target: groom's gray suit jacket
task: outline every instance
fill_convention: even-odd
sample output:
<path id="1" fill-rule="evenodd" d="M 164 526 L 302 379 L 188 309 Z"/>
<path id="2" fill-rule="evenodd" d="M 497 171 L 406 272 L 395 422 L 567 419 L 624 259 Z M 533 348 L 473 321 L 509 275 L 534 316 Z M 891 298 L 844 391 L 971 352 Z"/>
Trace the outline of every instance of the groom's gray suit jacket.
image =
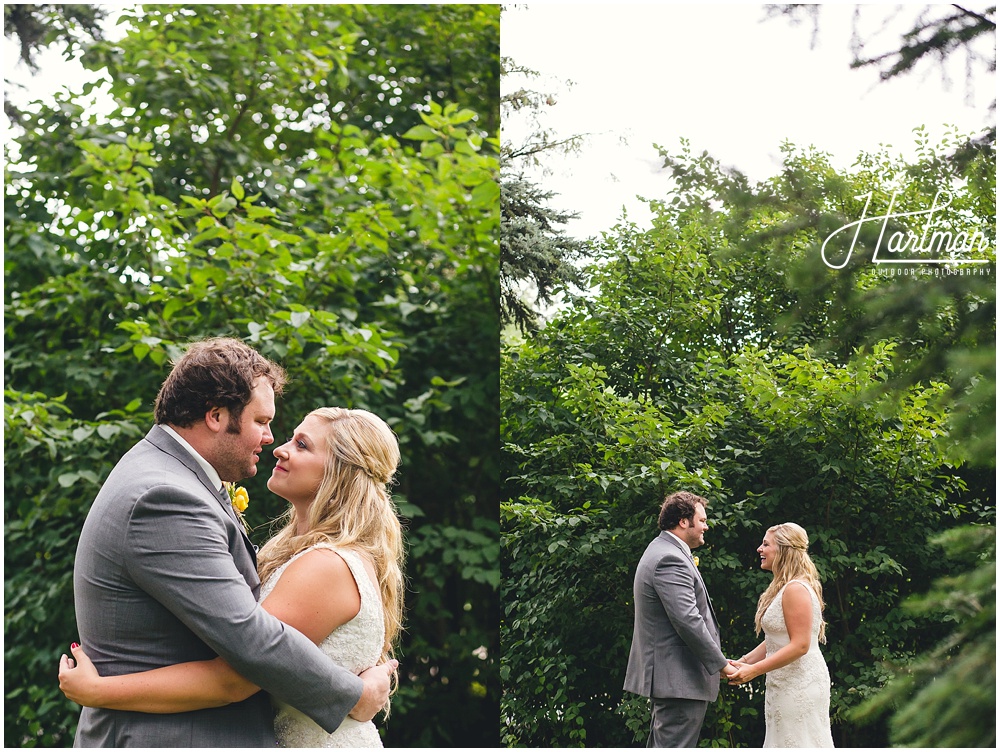
<path id="1" fill-rule="evenodd" d="M 102 675 L 119 675 L 183 662 L 210 659 L 218 655 L 249 680 L 314 719 L 329 731 L 334 731 L 361 696 L 362 681 L 333 663 L 307 638 L 258 607 L 259 582 L 253 548 L 231 510 L 192 456 L 157 425 L 118 462 L 102 487 L 83 525 L 74 570 L 75 605 L 80 641 Z M 84 708 L 74 746 L 204 747 L 274 747 L 273 709 L 266 692 L 259 692 L 247 700 L 218 708 L 171 714 L 153 714 Z"/>
<path id="2" fill-rule="evenodd" d="M 718 697 L 721 680 L 720 672 L 728 663 L 720 648 L 721 643 L 718 624 L 704 583 L 682 542 L 669 533 L 664 531 L 648 545 L 637 567 L 634 582 L 635 624 L 624 686 L 625 690 L 647 697 L 713 701 Z"/>

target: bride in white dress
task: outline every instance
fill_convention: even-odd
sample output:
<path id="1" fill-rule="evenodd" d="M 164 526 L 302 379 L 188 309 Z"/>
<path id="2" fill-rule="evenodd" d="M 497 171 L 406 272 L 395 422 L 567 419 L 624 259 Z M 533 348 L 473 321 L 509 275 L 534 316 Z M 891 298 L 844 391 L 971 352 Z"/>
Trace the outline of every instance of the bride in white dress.
<path id="1" fill-rule="evenodd" d="M 392 647 L 401 629 L 403 607 L 402 530 L 387 488 L 400 461 L 397 439 L 386 423 L 369 411 L 323 407 L 308 414 L 291 438 L 272 452 L 278 460 L 267 487 L 290 503 L 284 526 L 258 553 L 261 607 L 312 639 L 331 660 L 356 673 L 392 660 Z M 62 659 L 59 673 L 61 690 L 72 700 L 86 706 L 158 713 L 187 711 L 241 701 L 259 690 L 220 659 L 172 665 L 145 672 L 102 678 L 81 648 L 73 647 L 73 660 Z M 330 735 L 295 708 L 276 704 L 275 735 L 280 747 L 383 747 L 376 725 L 348 718 Z"/>
<path id="2" fill-rule="evenodd" d="M 830 696 L 830 676 L 819 646 L 820 641 L 825 643 L 822 590 L 816 569 L 808 554 L 808 538 L 805 530 L 795 523 L 785 523 L 768 529 L 759 548 L 762 569 L 773 572 L 772 583 L 760 597 L 755 622 L 757 633 L 764 631 L 765 639 L 751 652 L 732 663 L 738 670 L 730 679 L 730 684 L 742 684 L 766 672 L 765 695 L 765 739 L 762 747 L 807 748 L 833 747 L 829 716 Z"/>

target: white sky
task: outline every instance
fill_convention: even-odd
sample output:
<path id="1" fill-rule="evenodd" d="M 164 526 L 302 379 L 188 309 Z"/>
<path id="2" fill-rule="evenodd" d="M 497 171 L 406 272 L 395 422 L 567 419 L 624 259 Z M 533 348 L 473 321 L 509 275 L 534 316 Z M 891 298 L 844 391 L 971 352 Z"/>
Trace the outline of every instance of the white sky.
<path id="1" fill-rule="evenodd" d="M 38 111 L 32 103 L 38 101 L 50 101 L 56 93 L 65 89 L 78 95 L 85 84 L 107 80 L 106 74 L 87 71 L 78 61 L 65 59 L 65 44 L 51 45 L 36 52 L 35 57 L 39 70 L 33 73 L 19 58 L 20 47 L 16 41 L 3 37 L 1 42 L 4 85 L 4 94 L 18 107 L 31 111 Z M 98 88 L 82 103 L 96 114 L 110 112 L 114 106 L 110 97 Z M 112 40 L 122 36 L 124 31 L 115 25 L 119 14 L 117 10 L 121 5 L 104 4 L 110 12 L 103 25 L 105 35 Z M 16 160 L 16 150 L 14 144 L 10 143 L 15 134 L 10 127 L 6 117 L 1 117 L 0 134 L 6 151 L 11 148 L 11 154 L 4 153 L 5 159 Z"/>
<path id="2" fill-rule="evenodd" d="M 531 177 L 556 194 L 549 204 L 560 209 L 579 212 L 580 218 L 565 226 L 569 234 L 584 238 L 612 228 L 627 206 L 628 218 L 648 228 L 650 212 L 635 196 L 664 198 L 671 187 L 654 143 L 678 154 L 682 137 L 688 138 L 695 154 L 706 150 L 724 164 L 738 168 L 756 181 L 776 174 L 783 140 L 831 152 L 838 167 L 850 167 L 857 155 L 888 143 L 905 155 L 913 154 L 913 127 L 925 124 L 933 141 L 952 124 L 962 133 L 978 132 L 988 126 L 989 106 L 995 97 L 995 76 L 973 64 L 973 86 L 967 85 L 965 55 L 957 53 L 949 65 L 950 84 L 943 83 L 940 65 L 925 60 L 914 73 L 880 84 L 875 68 L 850 70 L 851 18 L 855 5 L 822 5 L 816 46 L 812 50 L 812 21 L 794 27 L 785 17 L 766 20 L 761 4 L 569 4 L 548 2 L 506 8 L 501 16 L 501 53 L 542 74 L 529 88 L 555 94 L 556 105 L 546 108 L 542 124 L 563 136 L 591 132 L 581 154 L 548 156 L 545 166 L 550 174 L 532 173 Z M 862 31 L 872 35 L 897 6 L 864 6 Z M 907 27 L 896 20 L 867 50 L 873 53 L 891 50 Z M 504 120 L 504 139 L 524 133 L 523 121 Z M 904 24 L 916 17 L 914 8 L 900 13 Z"/>

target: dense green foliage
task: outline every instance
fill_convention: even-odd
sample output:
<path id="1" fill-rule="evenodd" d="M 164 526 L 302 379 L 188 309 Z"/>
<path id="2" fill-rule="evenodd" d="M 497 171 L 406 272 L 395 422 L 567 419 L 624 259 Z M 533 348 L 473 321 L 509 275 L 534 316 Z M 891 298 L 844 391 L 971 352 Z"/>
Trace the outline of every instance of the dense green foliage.
<path id="1" fill-rule="evenodd" d="M 936 581 L 928 593 L 909 598 L 903 605 L 905 609 L 918 614 L 935 615 L 955 626 L 942 642 L 910 664 L 894 667 L 894 677 L 886 690 L 856 709 L 854 716 L 862 719 L 876 716 L 894 707 L 899 707 L 889 723 L 893 745 L 913 747 L 973 747 L 996 748 L 996 631 L 995 618 L 996 582 L 996 531 L 994 527 L 978 526 L 951 529 L 931 541 L 943 547 L 947 555 L 964 563 L 968 570 Z"/>
<path id="2" fill-rule="evenodd" d="M 919 163 L 910 165 L 885 152 L 861 156 L 850 173 L 837 173 L 824 155 L 787 147 L 782 172 L 756 186 L 702 154 L 664 155 L 678 188 L 667 201 L 655 202 L 652 230 L 622 224 L 605 233 L 589 275 L 590 294 L 577 297 L 531 340 L 503 346 L 501 374 L 502 499 L 502 731 L 504 744 L 535 746 L 635 746 L 648 733 L 648 703 L 621 690 L 632 630 L 631 587 L 635 564 L 656 530 L 656 513 L 665 493 L 684 488 L 708 497 L 710 530 L 699 556 L 729 655 L 739 655 L 758 643 L 752 626 L 757 597 L 768 584 L 754 552 L 767 526 L 791 520 L 805 526 L 824 585 L 828 643 L 823 649 L 833 678 L 831 714 L 837 746 L 885 746 L 890 738 L 886 722 L 860 725 L 848 711 L 879 693 L 892 671 L 945 641 L 952 628 L 935 614 L 904 608 L 904 599 L 963 569 L 928 541 L 944 528 L 994 523 L 993 419 L 995 275 L 994 160 L 992 149 L 961 165 L 939 156 L 949 145 L 924 145 Z M 870 258 L 881 227 L 863 227 L 853 262 L 840 271 L 825 267 L 819 251 L 826 236 L 861 214 L 860 196 L 872 191 L 872 214 L 884 213 L 894 187 L 898 211 L 927 210 L 939 185 L 950 186 L 956 201 L 946 220 L 956 231 L 979 228 L 988 236 L 981 276 L 953 275 L 939 267 L 901 277 L 885 275 Z M 762 679 L 747 687 L 725 688 L 705 721 L 703 746 L 758 746 L 763 738 Z"/>
<path id="3" fill-rule="evenodd" d="M 239 336 L 285 366 L 293 380 L 279 403 L 274 435 L 285 436 L 308 410 L 323 404 L 368 408 L 386 418 L 400 438 L 403 460 L 395 493 L 407 525 L 407 617 L 400 655 L 402 680 L 385 733 L 386 746 L 496 746 L 500 688 L 497 676 L 499 556 L 497 435 L 498 431 L 499 9 L 494 6 L 157 6 L 125 14 L 132 27 L 121 40 L 88 46 L 83 63 L 106 73 L 114 111 L 97 115 L 69 94 L 27 116 L 5 179 L 5 720 L 7 746 L 68 746 L 79 711 L 59 693 L 54 676 L 58 657 L 75 637 L 71 572 L 78 530 L 100 484 L 118 458 L 151 424 L 152 402 L 173 358 L 189 340 L 218 335 Z M 252 503 L 246 515 L 260 544 L 284 504 L 267 492 L 264 473 L 246 483 Z"/>

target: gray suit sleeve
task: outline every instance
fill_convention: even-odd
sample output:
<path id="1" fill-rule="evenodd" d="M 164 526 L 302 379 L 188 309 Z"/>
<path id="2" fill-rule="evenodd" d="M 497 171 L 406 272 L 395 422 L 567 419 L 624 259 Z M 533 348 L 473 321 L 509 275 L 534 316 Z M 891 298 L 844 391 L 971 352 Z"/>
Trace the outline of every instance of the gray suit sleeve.
<path id="1" fill-rule="evenodd" d="M 715 673 L 721 672 L 728 662 L 709 630 L 706 617 L 698 608 L 695 592 L 696 583 L 687 565 L 676 557 L 664 556 L 657 564 L 654 575 L 654 586 L 667 615 L 678 634 L 687 646 L 710 672 Z"/>
<path id="2" fill-rule="evenodd" d="M 311 640 L 261 609 L 231 555 L 224 521 L 205 509 L 205 501 L 172 487 L 162 486 L 148 490 L 135 504 L 128 528 L 126 565 L 135 582 L 169 610 L 241 675 L 308 716 L 330 733 L 337 728 L 360 698 L 363 684 L 360 678 L 333 663 Z"/>

